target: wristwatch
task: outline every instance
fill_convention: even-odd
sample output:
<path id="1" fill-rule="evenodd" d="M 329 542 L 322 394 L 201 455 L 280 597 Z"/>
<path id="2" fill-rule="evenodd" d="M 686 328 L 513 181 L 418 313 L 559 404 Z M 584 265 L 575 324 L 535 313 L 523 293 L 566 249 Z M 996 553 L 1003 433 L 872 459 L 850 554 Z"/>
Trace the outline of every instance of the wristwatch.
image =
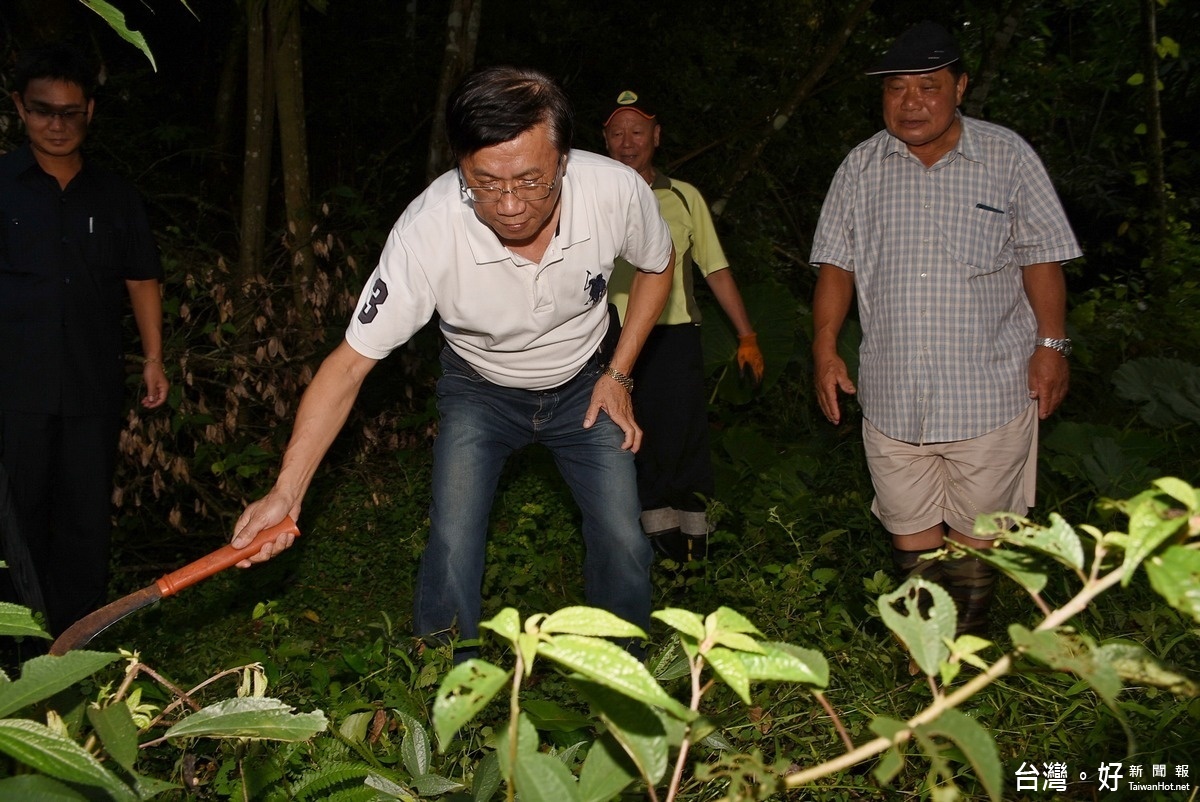
<path id="1" fill-rule="evenodd" d="M 1072 352 L 1072 341 L 1068 338 L 1037 338 L 1034 345 L 1043 346 L 1052 349 L 1060 353 L 1064 357 L 1069 357 Z"/>

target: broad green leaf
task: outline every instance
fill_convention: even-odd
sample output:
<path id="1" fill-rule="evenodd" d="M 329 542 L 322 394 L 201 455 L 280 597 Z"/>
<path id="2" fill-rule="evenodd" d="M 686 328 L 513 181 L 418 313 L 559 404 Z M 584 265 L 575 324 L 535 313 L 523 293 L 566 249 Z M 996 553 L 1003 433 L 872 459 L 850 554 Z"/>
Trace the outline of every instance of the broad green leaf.
<path id="1" fill-rule="evenodd" d="M 416 799 L 408 789 L 398 783 L 379 774 L 370 773 L 364 781 L 365 786 L 385 795 L 387 799 L 397 799 L 403 802 L 416 802 Z M 375 799 L 380 798 L 376 795 Z"/>
<path id="2" fill-rule="evenodd" d="M 87 802 L 87 798 L 70 787 L 44 775 L 25 774 L 6 778 L 0 781 L 0 800 L 21 800 L 25 802 Z"/>
<path id="3" fill-rule="evenodd" d="M 412 778 L 413 788 L 419 792 L 421 798 L 429 798 L 460 790 L 464 788 L 462 784 L 453 780 L 434 774 L 426 774 Z"/>
<path id="4" fill-rule="evenodd" d="M 536 729 L 525 714 L 521 713 L 518 717 L 517 726 L 517 733 L 516 754 L 510 747 L 510 728 L 508 720 L 497 728 L 495 740 L 496 752 L 499 761 L 498 767 L 504 780 L 510 783 L 514 782 L 514 762 L 523 753 L 538 753 L 540 746 L 539 737 Z"/>
<path id="5" fill-rule="evenodd" d="M 1123 565 L 1122 587 L 1127 587 L 1139 565 L 1165 542 L 1186 527 L 1188 518 L 1162 502 L 1156 491 L 1148 491 L 1130 500 L 1128 533 L 1130 538 Z"/>
<path id="6" fill-rule="evenodd" d="M 127 25 L 123 12 L 103 0 L 79 0 L 83 5 L 97 14 L 122 38 L 139 49 L 149 60 L 153 69 L 157 71 L 156 63 L 149 47 L 143 35 L 139 32 L 130 29 Z"/>
<path id="7" fill-rule="evenodd" d="M 521 707 L 537 728 L 542 731 L 569 732 L 589 728 L 593 725 L 591 720 L 573 711 L 567 709 L 551 701 L 531 699 L 523 701 Z"/>
<path id="8" fill-rule="evenodd" d="M 1174 608 L 1200 623 L 1200 552 L 1180 546 L 1171 546 L 1159 554 L 1152 556 L 1146 563 L 1146 571 L 1152 587 Z"/>
<path id="9" fill-rule="evenodd" d="M 1050 526 L 1045 527 L 1028 524 L 1020 526 L 1016 531 L 1006 532 L 1000 536 L 1005 541 L 1038 551 L 1075 570 L 1082 570 L 1084 563 L 1084 553 L 1080 539 L 1072 527 L 1057 513 L 1050 513 Z"/>
<path id="10" fill-rule="evenodd" d="M 728 649 L 720 647 L 714 647 L 704 654 L 706 660 L 718 677 L 728 685 L 747 706 L 751 701 L 749 687 L 749 675 L 738 654 Z"/>
<path id="11" fill-rule="evenodd" d="M 744 653 L 762 653 L 762 648 L 754 638 L 745 634 L 718 630 L 712 636 L 714 645 L 720 645 Z"/>
<path id="12" fill-rule="evenodd" d="M 476 765 L 471 787 L 471 794 L 473 802 L 488 802 L 494 795 L 501 785 L 501 776 L 498 755 L 496 751 L 489 751 Z"/>
<path id="13" fill-rule="evenodd" d="M 701 717 L 690 725 L 692 738 L 697 743 L 711 749 L 731 753 L 738 751 L 734 745 L 718 731 L 716 723 L 712 719 Z"/>
<path id="14" fill-rule="evenodd" d="M 514 749 L 510 737 L 510 722 L 506 721 L 496 729 L 495 743 L 498 765 L 502 778 L 511 785 L 515 783 L 515 765 L 520 759 L 521 755 L 538 753 L 540 749 L 540 741 L 536 729 L 524 713 L 520 713 L 517 722 L 517 742 Z"/>
<path id="15" fill-rule="evenodd" d="M 1154 486 L 1158 488 L 1167 495 L 1183 504 L 1189 514 L 1195 513 L 1200 505 L 1200 499 L 1195 488 L 1186 482 L 1174 477 L 1162 477 L 1153 482 Z"/>
<path id="16" fill-rule="evenodd" d="M 885 624 L 903 642 L 917 664 L 926 675 L 932 676 L 936 674 L 940 663 L 948 657 L 949 651 L 944 639 L 953 638 L 957 615 L 952 598 L 942 587 L 923 579 L 915 577 L 907 580 L 893 593 L 880 596 L 877 607 Z"/>
<path id="17" fill-rule="evenodd" d="M 433 726 L 439 745 L 439 751 L 443 752 L 454 734 L 489 703 L 499 690 L 507 684 L 511 673 L 492 664 L 478 659 L 470 659 L 454 667 L 443 680 L 438 690 L 433 709 Z"/>
<path id="18" fill-rule="evenodd" d="M 683 650 L 681 640 L 684 636 L 677 632 L 673 632 L 667 639 L 661 648 L 654 652 L 647 661 L 647 666 L 655 680 L 662 683 L 690 675 L 690 663 L 687 656 Z"/>
<path id="19" fill-rule="evenodd" d="M 1171 37 L 1167 36 L 1162 36 L 1156 46 L 1156 50 L 1159 58 L 1174 57 L 1179 58 L 1181 51 L 1179 43 Z"/>
<path id="20" fill-rule="evenodd" d="M 541 623 L 540 631 L 549 634 L 571 634 L 596 637 L 607 637 L 646 638 L 644 630 L 605 610 L 584 606 L 572 606 L 557 611 L 551 614 Z"/>
<path id="21" fill-rule="evenodd" d="M 40 626 L 36 622 L 30 609 L 26 607 L 8 602 L 0 602 L 0 636 L 21 637 L 19 636 L 35 637 L 50 640 L 51 636 Z"/>
<path id="22" fill-rule="evenodd" d="M 569 768 L 573 766 L 578 752 L 586 747 L 590 743 L 585 740 L 579 740 L 574 743 L 565 749 L 555 752 L 552 749 L 552 754 L 561 762 Z"/>
<path id="23" fill-rule="evenodd" d="M 1017 623 L 1009 626 L 1009 632 L 1015 646 L 1033 658 L 1056 670 L 1070 672 L 1086 682 L 1119 718 L 1123 719 L 1123 714 L 1118 707 L 1116 698 L 1121 689 L 1121 682 L 1114 668 L 1106 662 L 1097 659 L 1091 648 L 1080 637 L 1057 631 L 1031 631 Z"/>
<path id="24" fill-rule="evenodd" d="M 1137 402 L 1145 402 L 1138 413 L 1150 425 L 1159 428 L 1172 428 L 1183 422 L 1200 423 L 1200 366 L 1178 359 L 1158 357 L 1143 357 L 1125 362 L 1113 373 L 1113 382 L 1120 397 Z"/>
<path id="25" fill-rule="evenodd" d="M 579 790 L 575 779 L 568 769 L 559 761 L 552 757 L 538 752 L 522 752 L 518 757 L 515 775 L 515 787 L 522 802 L 579 802 Z"/>
<path id="26" fill-rule="evenodd" d="M 734 632 L 762 636 L 761 632 L 751 622 L 738 612 L 723 605 L 705 619 L 706 629 L 709 633 L 714 631 L 721 632 Z"/>
<path id="27" fill-rule="evenodd" d="M 144 776 L 130 771 L 138 797 L 143 800 L 150 799 L 168 792 L 184 790 L 180 785 L 152 777 Z M 0 794 L 0 799 L 5 798 Z"/>
<path id="28" fill-rule="evenodd" d="M 415 778 L 419 776 L 428 774 L 430 769 L 431 749 L 428 736 L 423 726 L 415 718 L 402 712 L 397 712 L 406 730 L 401 743 L 400 753 L 406 770 Z"/>
<path id="29" fill-rule="evenodd" d="M 87 707 L 87 717 L 101 740 L 107 753 L 125 770 L 131 772 L 138 755 L 137 729 L 128 706 L 121 701 L 103 708 L 92 706 Z"/>
<path id="30" fill-rule="evenodd" d="M 882 785 L 889 783 L 903 768 L 905 760 L 905 744 L 902 740 L 900 743 L 888 748 L 881 758 L 879 763 L 873 771 L 873 777 Z M 870 729 L 879 736 L 891 740 L 900 732 L 908 728 L 906 723 L 889 717 L 881 716 L 870 721 Z"/>
<path id="31" fill-rule="evenodd" d="M 166 738 L 188 737 L 231 738 L 248 738 L 285 741 L 304 741 L 325 730 L 327 722 L 323 712 L 293 713 L 291 706 L 275 699 L 255 697 L 224 700 L 191 714 L 164 733 Z"/>
<path id="32" fill-rule="evenodd" d="M 1138 643 L 1125 640 L 1113 640 L 1098 646 L 1095 651 L 1098 659 L 1108 663 L 1122 679 L 1138 685 L 1149 685 L 1166 689 L 1177 696 L 1194 697 L 1200 694 L 1200 685 L 1189 678 L 1164 667 L 1155 656 Z"/>
<path id="33" fill-rule="evenodd" d="M 704 620 L 696 613 L 678 608 L 667 608 L 652 613 L 652 617 L 689 636 L 698 642 L 704 640 L 706 634 Z"/>
<path id="34" fill-rule="evenodd" d="M 10 683 L 0 685 L 0 717 L 6 717 L 28 705 L 44 700 L 122 658 L 118 653 L 83 651 L 72 651 L 62 656 L 41 656 L 23 663 L 20 678 Z"/>
<path id="35" fill-rule="evenodd" d="M 44 725 L 30 720 L 18 719 L 0 719 L 0 751 L 39 772 L 66 782 L 105 789 L 114 799 L 134 801 L 138 798 L 134 792 L 100 764 L 95 757 L 77 743 L 54 732 Z"/>
<path id="36" fill-rule="evenodd" d="M 977 557 L 996 568 L 1030 593 L 1040 593 L 1046 586 L 1048 579 L 1046 571 L 1034 555 L 1028 552 L 999 548 L 994 548 L 978 550 L 962 547 L 965 552 Z"/>
<path id="37" fill-rule="evenodd" d="M 667 694 L 654 680 L 642 663 L 626 651 L 609 641 L 572 635 L 561 635 L 539 645 L 539 654 L 606 686 L 633 698 L 667 710 L 677 717 L 690 720 L 695 714 Z"/>
<path id="38" fill-rule="evenodd" d="M 1143 84 L 1145 80 L 1145 76 L 1144 73 L 1139 72 L 1131 75 L 1127 80 L 1127 84 L 1131 86 L 1139 86 Z"/>
<path id="39" fill-rule="evenodd" d="M 677 729 L 674 740 L 663 719 L 654 709 L 643 703 L 596 682 L 577 678 L 573 682 L 582 697 L 587 700 L 601 720 L 608 726 L 610 735 L 617 741 L 636 767 L 637 771 L 652 785 L 657 784 L 666 773 L 669 747 L 678 745 L 683 732 Z"/>
<path id="40" fill-rule="evenodd" d="M 492 630 L 509 642 L 516 643 L 518 636 L 521 632 L 519 612 L 514 608 L 509 607 L 504 609 L 491 619 L 479 623 L 481 628 Z"/>
<path id="41" fill-rule="evenodd" d="M 371 710 L 349 714 L 338 728 L 339 734 L 345 739 L 353 743 L 361 743 L 366 740 L 367 732 L 374 715 Z"/>
<path id="42" fill-rule="evenodd" d="M 978 539 L 991 540 L 1008 533 L 1015 527 L 1028 525 L 1029 521 L 1025 518 L 1012 513 L 1004 512 L 977 515 L 973 524 L 972 535 Z"/>
<path id="43" fill-rule="evenodd" d="M 581 769 L 579 779 L 580 802 L 608 802 L 616 797 L 638 777 L 637 769 L 611 734 L 604 734 L 591 747 Z"/>
<path id="44" fill-rule="evenodd" d="M 531 676 L 534 665 L 536 661 L 537 647 L 540 640 L 539 636 L 533 633 L 523 632 L 517 637 L 517 647 L 521 655 L 524 669 L 523 673 L 525 677 Z"/>
<path id="45" fill-rule="evenodd" d="M 955 709 L 947 709 L 934 721 L 919 728 L 924 734 L 941 736 L 950 739 L 965 755 L 975 770 L 976 776 L 991 799 L 997 802 L 1001 799 L 1003 784 L 1002 768 L 997 748 L 993 739 L 986 729 L 975 720 Z"/>
<path id="46" fill-rule="evenodd" d="M 816 651 L 781 642 L 766 642 L 761 644 L 764 651 L 760 654 L 741 654 L 740 658 L 751 680 L 768 681 L 797 682 L 819 688 L 827 688 L 829 677 L 828 663 L 823 655 Z"/>

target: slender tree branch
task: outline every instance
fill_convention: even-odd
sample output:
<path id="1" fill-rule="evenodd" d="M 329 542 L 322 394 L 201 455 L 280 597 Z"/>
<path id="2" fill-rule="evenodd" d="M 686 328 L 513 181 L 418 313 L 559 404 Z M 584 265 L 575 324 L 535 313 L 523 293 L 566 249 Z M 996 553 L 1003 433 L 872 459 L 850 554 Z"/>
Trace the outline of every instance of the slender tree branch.
<path id="1" fill-rule="evenodd" d="M 996 680 L 1010 672 L 1016 658 L 1022 651 L 1018 649 L 1004 655 L 987 669 L 953 692 L 938 699 L 907 722 L 907 726 L 890 738 L 880 737 L 825 763 L 786 776 L 783 781 L 788 788 L 799 787 L 818 779 L 852 767 L 863 761 L 910 739 L 916 728 L 934 721 L 944 712 L 962 704 Z M 1054 611 L 1036 627 L 1034 631 L 1045 631 L 1057 628 L 1085 609 L 1095 597 L 1119 583 L 1123 572 L 1119 567 L 1084 588 L 1062 607 Z"/>

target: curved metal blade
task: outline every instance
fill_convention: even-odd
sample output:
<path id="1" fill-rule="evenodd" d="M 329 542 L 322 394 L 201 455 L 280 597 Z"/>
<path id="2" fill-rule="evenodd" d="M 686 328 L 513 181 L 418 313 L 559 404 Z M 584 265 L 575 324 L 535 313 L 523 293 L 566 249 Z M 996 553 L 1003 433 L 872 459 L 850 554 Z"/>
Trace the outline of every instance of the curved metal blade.
<path id="1" fill-rule="evenodd" d="M 83 646 L 114 623 L 134 612 L 163 598 L 157 584 L 153 584 L 106 605 L 80 619 L 63 631 L 51 645 L 49 651 L 50 655 L 61 655 Z"/>

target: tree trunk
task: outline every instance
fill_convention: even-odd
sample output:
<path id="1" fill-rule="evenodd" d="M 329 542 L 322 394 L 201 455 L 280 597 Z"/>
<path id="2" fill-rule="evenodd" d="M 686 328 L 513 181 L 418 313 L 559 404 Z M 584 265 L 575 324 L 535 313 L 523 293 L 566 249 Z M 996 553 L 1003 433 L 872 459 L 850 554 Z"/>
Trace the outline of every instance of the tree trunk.
<path id="1" fill-rule="evenodd" d="M 964 105 L 964 112 L 971 117 L 981 117 L 990 90 L 999 72 L 999 67 L 1004 61 L 1007 51 L 1018 28 L 1020 19 L 1025 10 L 1026 0 L 1013 0 L 1001 18 L 999 27 L 992 39 L 990 47 L 986 47 L 982 56 L 977 80 L 972 80 L 969 85 L 967 101 Z"/>
<path id="2" fill-rule="evenodd" d="M 1153 230 L 1150 242 L 1150 274 L 1157 279 L 1161 277 L 1165 242 L 1168 234 L 1168 221 L 1167 198 L 1162 141 L 1163 137 L 1159 88 L 1156 13 L 1156 0 L 1142 0 L 1143 46 L 1146 128 L 1146 151 L 1147 173 L 1152 205 L 1150 212 Z"/>
<path id="3" fill-rule="evenodd" d="M 241 16 L 233 24 L 229 43 L 223 56 L 213 115 L 213 151 L 214 173 L 222 178 L 222 189 L 226 185 L 233 153 L 234 131 L 236 118 L 235 107 L 237 96 L 237 82 L 243 54 L 246 50 L 246 16 Z"/>
<path id="4" fill-rule="evenodd" d="M 460 81 L 473 66 L 480 24 L 482 0 L 453 0 L 447 23 L 447 37 L 437 97 L 435 104 L 426 174 L 427 184 L 454 165 L 446 137 L 444 110 L 449 95 Z"/>
<path id="5" fill-rule="evenodd" d="M 763 130 L 757 142 L 746 150 L 733 172 L 722 195 L 712 206 L 713 215 L 719 217 L 727 205 L 732 194 L 749 173 L 768 144 L 787 123 L 802 102 L 808 98 L 813 89 L 833 64 L 854 29 L 863 18 L 872 4 L 872 0 L 859 0 L 849 12 L 835 35 L 831 36 L 827 45 L 819 58 L 797 85 L 792 93 L 781 105 Z"/>
<path id="6" fill-rule="evenodd" d="M 239 258 L 235 268 L 232 297 L 234 305 L 233 316 L 240 335 L 246 338 L 257 306 L 252 297 L 253 286 L 261 275 L 264 258 L 266 231 L 266 211 L 271 161 L 274 114 L 272 69 L 268 57 L 265 18 L 265 0 L 249 0 L 246 5 L 246 41 L 247 59 L 246 116 L 241 211 Z"/>
<path id="7" fill-rule="evenodd" d="M 313 237 L 315 227 L 310 201 L 311 196 L 306 133 L 301 46 L 300 9 L 298 0 L 269 0 L 270 33 L 274 44 L 274 64 L 286 217 L 285 245 L 290 256 L 294 308 L 298 316 L 297 321 L 302 330 L 311 331 L 315 325 L 310 292 L 313 287 L 316 271 Z"/>

